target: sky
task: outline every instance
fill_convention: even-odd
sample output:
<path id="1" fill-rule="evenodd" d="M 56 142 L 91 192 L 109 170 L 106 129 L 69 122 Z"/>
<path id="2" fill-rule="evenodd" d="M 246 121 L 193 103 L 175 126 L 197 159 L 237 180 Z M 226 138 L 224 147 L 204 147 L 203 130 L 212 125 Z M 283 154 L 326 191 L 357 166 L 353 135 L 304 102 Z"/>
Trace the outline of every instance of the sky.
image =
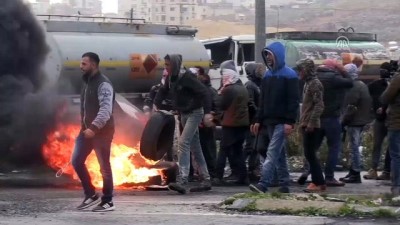
<path id="1" fill-rule="evenodd" d="M 103 12 L 106 13 L 112 12 L 117 13 L 118 9 L 118 5 L 117 0 L 101 0 L 103 3 Z M 62 0 L 50 0 L 51 3 L 57 3 L 61 1 Z M 31 2 L 35 2 L 37 0 L 28 0 Z"/>

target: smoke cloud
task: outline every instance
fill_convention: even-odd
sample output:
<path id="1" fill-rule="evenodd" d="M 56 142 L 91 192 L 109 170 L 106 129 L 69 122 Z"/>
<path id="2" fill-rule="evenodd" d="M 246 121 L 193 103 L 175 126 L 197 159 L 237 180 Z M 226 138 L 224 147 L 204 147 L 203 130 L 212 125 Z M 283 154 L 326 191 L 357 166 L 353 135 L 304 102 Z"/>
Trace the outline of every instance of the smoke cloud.
<path id="1" fill-rule="evenodd" d="M 45 33 L 36 18 L 31 12 L 28 6 L 24 4 L 21 0 L 1 0 L 0 3 L 0 148 L 1 160 L 24 165 L 35 163 L 42 163 L 42 159 L 40 151 L 42 144 L 45 140 L 46 134 L 53 125 L 56 106 L 56 100 L 49 94 L 50 90 L 41 90 L 47 80 L 45 74 L 41 69 L 49 49 L 46 43 L 45 37 Z"/>

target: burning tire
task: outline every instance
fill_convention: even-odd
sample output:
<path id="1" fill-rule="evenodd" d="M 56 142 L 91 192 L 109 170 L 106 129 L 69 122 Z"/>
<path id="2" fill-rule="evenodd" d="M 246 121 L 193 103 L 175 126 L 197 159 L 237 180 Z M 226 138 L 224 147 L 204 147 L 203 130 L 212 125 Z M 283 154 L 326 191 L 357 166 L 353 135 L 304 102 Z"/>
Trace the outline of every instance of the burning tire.
<path id="1" fill-rule="evenodd" d="M 140 144 L 140 151 L 143 156 L 149 159 L 154 160 L 159 160 L 163 158 L 166 153 L 170 153 L 172 152 L 173 142 L 175 127 L 175 119 L 173 115 L 166 112 L 157 111 L 153 114 L 148 121 L 143 131 Z M 173 155 L 169 154 L 167 155 Z"/>

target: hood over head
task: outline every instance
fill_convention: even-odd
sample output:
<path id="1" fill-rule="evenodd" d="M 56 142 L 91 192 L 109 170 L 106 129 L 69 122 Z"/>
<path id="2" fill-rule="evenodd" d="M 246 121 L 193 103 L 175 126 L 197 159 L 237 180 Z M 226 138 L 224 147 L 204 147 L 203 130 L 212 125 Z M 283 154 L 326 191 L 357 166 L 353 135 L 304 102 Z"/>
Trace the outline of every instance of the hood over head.
<path id="1" fill-rule="evenodd" d="M 351 63 L 344 66 L 344 67 L 347 72 L 349 75 L 353 80 L 357 79 L 359 75 L 358 74 L 358 68 L 355 64 Z"/>
<path id="2" fill-rule="evenodd" d="M 338 63 L 337 60 L 333 59 L 327 59 L 323 62 L 323 66 L 328 67 L 330 69 L 335 70 L 337 66 Z"/>
<path id="3" fill-rule="evenodd" d="M 182 55 L 178 54 L 170 54 L 165 56 L 165 59 L 170 61 L 171 69 L 170 79 L 176 79 L 181 74 L 182 64 Z"/>
<path id="4" fill-rule="evenodd" d="M 223 86 L 224 86 L 236 83 L 239 79 L 239 75 L 236 69 L 235 63 L 231 60 L 227 60 L 229 61 L 223 61 L 225 62 L 221 63 L 220 69 L 222 77 L 222 82 Z"/>
<path id="5" fill-rule="evenodd" d="M 245 69 L 248 79 L 254 82 L 258 85 L 261 84 L 261 80 L 262 80 L 264 76 L 266 71 L 266 67 L 264 64 L 260 63 L 250 63 L 246 65 Z"/>
<path id="6" fill-rule="evenodd" d="M 269 70 L 274 71 L 278 70 L 284 67 L 285 65 L 285 49 L 284 45 L 280 42 L 274 42 L 266 46 L 262 52 L 262 56 L 264 60 L 264 62 L 269 69 Z M 272 55 L 273 59 L 271 63 L 267 58 L 268 54 Z"/>
<path id="7" fill-rule="evenodd" d="M 385 62 L 381 64 L 380 69 L 380 76 L 383 80 L 384 79 L 390 78 L 392 69 L 392 65 L 388 62 Z"/>
<path id="8" fill-rule="evenodd" d="M 299 72 L 302 71 L 304 72 L 304 76 L 307 77 L 309 77 L 316 76 L 315 71 L 315 65 L 313 60 L 306 58 L 307 59 L 302 59 L 297 61 L 296 64 L 295 70 Z"/>

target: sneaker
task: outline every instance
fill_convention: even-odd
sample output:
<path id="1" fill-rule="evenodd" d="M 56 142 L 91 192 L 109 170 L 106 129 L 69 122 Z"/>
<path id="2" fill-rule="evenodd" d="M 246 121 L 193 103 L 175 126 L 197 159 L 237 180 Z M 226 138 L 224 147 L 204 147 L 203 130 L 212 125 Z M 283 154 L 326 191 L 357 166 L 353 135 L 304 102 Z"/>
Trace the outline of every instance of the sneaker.
<path id="1" fill-rule="evenodd" d="M 314 183 L 310 183 L 304 191 L 304 192 L 309 193 L 317 193 L 324 192 L 326 189 L 326 185 L 315 185 Z"/>
<path id="2" fill-rule="evenodd" d="M 338 181 L 334 178 L 330 179 L 326 179 L 325 184 L 326 182 L 326 186 L 331 187 L 340 187 L 345 186 L 345 183 L 343 182 Z"/>
<path id="3" fill-rule="evenodd" d="M 307 174 L 303 174 L 297 179 L 297 183 L 300 185 L 304 185 L 306 182 L 308 178 L 308 175 Z"/>
<path id="4" fill-rule="evenodd" d="M 86 197 L 83 201 L 77 208 L 78 210 L 82 210 L 90 207 L 94 205 L 99 203 L 101 200 L 98 194 L 96 194 L 91 197 Z"/>
<path id="5" fill-rule="evenodd" d="M 252 192 L 260 193 L 264 193 L 268 190 L 261 185 L 259 184 L 252 184 L 250 185 L 249 186 L 249 187 Z"/>
<path id="6" fill-rule="evenodd" d="M 290 193 L 289 187 L 280 187 L 278 190 L 278 192 L 283 193 Z"/>
<path id="7" fill-rule="evenodd" d="M 378 175 L 377 174 L 377 170 L 371 169 L 368 171 L 368 174 L 364 175 L 363 178 L 369 180 L 367 179 L 371 179 L 373 180 L 377 179 Z"/>
<path id="8" fill-rule="evenodd" d="M 212 185 L 215 186 L 226 186 L 226 182 L 223 180 L 219 178 L 213 178 L 212 181 Z"/>
<path id="9" fill-rule="evenodd" d="M 201 182 L 199 186 L 190 188 L 189 191 L 192 192 L 201 192 L 210 191 L 212 188 L 211 181 L 209 180 L 205 180 Z"/>
<path id="10" fill-rule="evenodd" d="M 172 191 L 175 191 L 181 194 L 186 194 L 187 184 L 171 183 L 169 184 L 168 185 L 168 189 Z"/>
<path id="11" fill-rule="evenodd" d="M 391 179 L 390 174 L 390 172 L 383 171 L 381 174 L 382 175 L 380 175 L 375 179 L 380 180 L 389 180 Z"/>
<path id="12" fill-rule="evenodd" d="M 111 202 L 102 202 L 94 208 L 93 209 L 92 211 L 95 212 L 102 212 L 111 211 L 115 210 L 115 206 L 114 206 L 113 202 L 109 201 Z"/>
<path id="13" fill-rule="evenodd" d="M 342 182 L 349 183 L 362 183 L 360 174 L 359 172 L 354 174 L 353 174 L 346 178 L 343 178 Z"/>

